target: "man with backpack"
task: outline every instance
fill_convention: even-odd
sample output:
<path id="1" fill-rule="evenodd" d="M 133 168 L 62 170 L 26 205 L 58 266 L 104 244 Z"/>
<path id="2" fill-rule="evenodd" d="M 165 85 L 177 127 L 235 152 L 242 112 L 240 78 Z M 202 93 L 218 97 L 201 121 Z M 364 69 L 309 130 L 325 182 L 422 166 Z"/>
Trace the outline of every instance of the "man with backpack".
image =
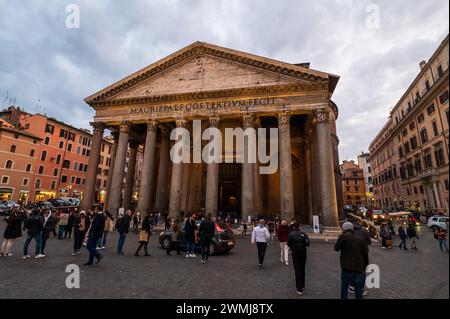
<path id="1" fill-rule="evenodd" d="M 119 233 L 118 247 L 117 252 L 119 255 L 123 255 L 123 248 L 126 238 L 126 237 L 129 232 L 131 217 L 133 214 L 131 210 L 128 210 L 123 217 L 119 217 L 117 221 L 115 226 Z"/>
<path id="2" fill-rule="evenodd" d="M 200 240 L 201 246 L 202 258 L 201 263 L 203 264 L 208 263 L 208 261 L 210 253 L 210 249 L 211 241 L 214 236 L 215 230 L 215 224 L 211 219 L 211 214 L 208 214 L 205 220 L 200 223 L 198 233 Z"/>
<path id="3" fill-rule="evenodd" d="M 310 245 L 310 241 L 306 233 L 301 230 L 298 223 L 294 222 L 291 226 L 291 231 L 288 236 L 287 246 L 291 249 L 292 253 L 292 257 L 295 273 L 296 287 L 298 295 L 302 296 L 304 291 L 305 285 L 305 270 L 307 255 L 307 249 Z"/>
<path id="4" fill-rule="evenodd" d="M 30 215 L 27 219 L 24 226 L 27 231 L 27 238 L 24 244 L 23 255 L 23 260 L 28 259 L 32 257 L 28 254 L 28 248 L 30 243 L 34 239 L 36 243 L 35 252 L 35 259 L 44 258 L 46 256 L 41 254 L 42 232 L 44 224 L 44 218 L 40 213 L 40 209 L 33 209 Z"/>

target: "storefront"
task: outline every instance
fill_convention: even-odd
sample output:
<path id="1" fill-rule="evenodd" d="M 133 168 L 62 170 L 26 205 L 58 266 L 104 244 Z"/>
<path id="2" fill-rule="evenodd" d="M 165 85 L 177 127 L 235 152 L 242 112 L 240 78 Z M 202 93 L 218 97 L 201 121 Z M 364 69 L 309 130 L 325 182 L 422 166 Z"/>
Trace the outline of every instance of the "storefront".
<path id="1" fill-rule="evenodd" d="M 11 200 L 12 198 L 13 190 L 9 188 L 0 188 L 0 200 Z"/>
<path id="2" fill-rule="evenodd" d="M 52 191 L 38 190 L 35 193 L 34 200 L 35 202 L 40 201 L 56 198 L 56 192 Z"/>

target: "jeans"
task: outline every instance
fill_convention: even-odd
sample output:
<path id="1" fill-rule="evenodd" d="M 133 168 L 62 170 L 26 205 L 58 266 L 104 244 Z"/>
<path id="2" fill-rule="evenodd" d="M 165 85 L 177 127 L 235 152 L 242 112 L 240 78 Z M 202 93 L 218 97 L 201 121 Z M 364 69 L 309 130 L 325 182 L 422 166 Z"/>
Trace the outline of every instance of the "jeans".
<path id="1" fill-rule="evenodd" d="M 289 260 L 289 255 L 288 257 L 289 250 L 289 246 L 288 248 L 287 242 L 280 242 L 281 257 L 280 261 L 285 263 L 288 264 Z"/>
<path id="2" fill-rule="evenodd" d="M 66 225 L 59 225 L 58 228 L 58 239 L 63 239 L 64 232 L 66 227 Z"/>
<path id="3" fill-rule="evenodd" d="M 262 266 L 264 262 L 264 259 L 267 247 L 267 243 L 263 242 L 257 242 L 258 255 L 259 265 L 261 265 Z"/>
<path id="4" fill-rule="evenodd" d="M 50 232 L 42 232 L 41 249 L 41 253 L 44 254 L 45 254 L 46 243 L 50 236 Z"/>
<path id="5" fill-rule="evenodd" d="M 205 237 L 201 239 L 201 246 L 202 260 L 208 260 L 210 255 L 210 249 L 211 241 L 211 237 Z"/>
<path id="6" fill-rule="evenodd" d="M 406 247 L 406 239 L 401 239 L 401 242 L 399 246 L 400 250 L 402 247 L 402 245 L 404 249 L 408 249 Z"/>
<path id="7" fill-rule="evenodd" d="M 350 285 L 355 287 L 355 298 L 358 299 L 363 299 L 363 291 L 365 283 L 365 272 L 360 273 L 358 272 L 352 272 L 344 270 L 341 270 L 341 299 L 347 299 L 348 297 L 348 289 Z"/>
<path id="8" fill-rule="evenodd" d="M 194 242 L 186 241 L 186 250 L 187 248 L 186 253 L 189 254 L 194 254 L 195 252 L 195 244 Z"/>
<path id="9" fill-rule="evenodd" d="M 448 251 L 447 240 L 445 239 L 438 239 L 440 248 L 441 251 L 445 250 L 443 249 L 444 247 L 446 251 Z"/>
<path id="10" fill-rule="evenodd" d="M 86 233 L 85 231 L 81 231 L 75 230 L 74 235 L 74 251 L 78 251 L 80 250 L 83 243 L 84 238 Z"/>
<path id="11" fill-rule="evenodd" d="M 89 257 L 88 264 L 92 264 L 94 259 L 94 257 L 98 259 L 100 258 L 101 254 L 97 251 L 96 246 L 99 239 L 99 237 L 91 235 L 88 240 L 87 242 L 87 246 L 86 247 L 89 252 Z"/>
<path id="12" fill-rule="evenodd" d="M 11 249 L 14 242 L 15 242 L 15 238 L 10 239 L 6 239 L 5 237 L 1 246 L 0 253 L 3 254 L 7 254 L 11 253 Z"/>
<path id="13" fill-rule="evenodd" d="M 126 235 L 128 234 L 123 233 L 125 234 L 120 234 L 118 242 L 117 253 L 121 253 L 123 249 L 124 244 L 126 239 Z"/>
<path id="14" fill-rule="evenodd" d="M 23 252 L 24 256 L 27 256 L 28 254 L 28 249 L 30 242 L 31 244 L 32 239 L 34 239 L 36 243 L 35 251 L 35 255 L 39 255 L 41 252 L 42 232 L 37 232 L 39 233 L 29 233 L 27 234 L 27 238 L 24 244 Z"/>
<path id="15" fill-rule="evenodd" d="M 99 244 L 100 242 L 102 243 L 97 246 L 99 247 L 104 247 L 106 246 L 107 238 L 109 232 L 107 231 L 106 230 L 103 234 L 103 237 L 99 239 Z"/>
<path id="16" fill-rule="evenodd" d="M 72 233 L 72 228 L 74 227 L 70 227 L 67 225 L 66 227 L 65 225 L 64 234 L 64 239 L 69 238 L 70 240 Z"/>
<path id="17" fill-rule="evenodd" d="M 293 263 L 295 272 L 295 276 L 296 284 L 297 291 L 301 292 L 305 287 L 305 268 L 306 264 L 307 256 L 306 254 L 297 254 L 293 253 L 292 256 Z"/>

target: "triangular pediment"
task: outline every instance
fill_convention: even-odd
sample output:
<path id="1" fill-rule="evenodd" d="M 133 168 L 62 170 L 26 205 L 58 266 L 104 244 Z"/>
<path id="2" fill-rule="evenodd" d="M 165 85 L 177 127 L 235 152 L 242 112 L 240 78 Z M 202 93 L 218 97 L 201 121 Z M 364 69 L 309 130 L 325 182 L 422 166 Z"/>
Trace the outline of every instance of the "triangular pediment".
<path id="1" fill-rule="evenodd" d="M 325 81 L 330 83 L 330 91 L 334 90 L 338 77 L 322 72 L 303 67 L 245 53 L 200 42 L 197 42 L 141 70 L 85 99 L 87 103 L 92 105 L 98 102 L 169 95 L 227 90 L 300 84 Z"/>

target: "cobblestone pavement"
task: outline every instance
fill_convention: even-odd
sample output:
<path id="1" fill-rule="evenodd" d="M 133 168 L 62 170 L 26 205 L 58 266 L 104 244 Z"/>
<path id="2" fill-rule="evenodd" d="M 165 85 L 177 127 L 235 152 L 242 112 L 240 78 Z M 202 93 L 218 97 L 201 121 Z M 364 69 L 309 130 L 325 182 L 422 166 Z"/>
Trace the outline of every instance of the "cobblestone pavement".
<path id="1" fill-rule="evenodd" d="M 256 249 L 250 245 L 250 238 L 237 236 L 237 247 L 228 255 L 211 257 L 209 265 L 201 265 L 198 258 L 187 259 L 183 256 L 166 256 L 164 250 L 160 249 L 157 243 L 157 236 L 153 236 L 150 249 L 151 257 L 133 257 L 138 239 L 137 235 L 130 235 L 125 245 L 125 256 L 116 256 L 115 251 L 117 233 L 110 235 L 108 246 L 104 251 L 105 258 L 100 264 L 87 268 L 81 265 L 87 260 L 87 251 L 83 249 L 82 256 L 71 257 L 72 240 L 49 239 L 47 246 L 48 257 L 40 260 L 22 260 L 21 252 L 24 239 L 23 237 L 14 244 L 15 255 L 11 257 L 0 257 L 0 298 L 175 298 L 186 299 L 209 298 L 219 299 L 236 298 L 299 298 L 295 293 L 294 273 L 292 265 L 288 267 L 280 263 L 278 243 L 270 246 L 266 257 L 265 270 L 257 271 Z M 370 261 L 381 268 L 381 289 L 370 289 L 368 298 L 449 298 L 449 254 L 441 252 L 431 232 L 421 227 L 421 239 L 417 241 L 418 251 L 404 251 L 397 248 L 385 251 L 378 246 L 370 247 Z M 332 244 L 312 244 L 308 251 L 307 272 L 307 285 L 304 298 L 338 298 L 340 281 L 339 256 L 334 250 Z M 81 289 L 68 289 L 65 285 L 66 276 L 65 267 L 69 264 L 79 264 L 81 269 Z M 0 233 L 3 234 L 4 222 L 0 222 Z M 30 248 L 34 252 L 34 243 Z"/>

